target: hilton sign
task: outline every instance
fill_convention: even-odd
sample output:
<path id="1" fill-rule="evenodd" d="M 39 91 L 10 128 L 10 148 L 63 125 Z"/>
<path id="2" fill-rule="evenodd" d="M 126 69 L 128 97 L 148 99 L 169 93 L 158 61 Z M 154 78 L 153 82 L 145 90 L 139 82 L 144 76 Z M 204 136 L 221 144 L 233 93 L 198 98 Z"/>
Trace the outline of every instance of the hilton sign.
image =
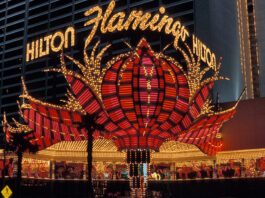
<path id="1" fill-rule="evenodd" d="M 177 21 L 165 14 L 165 8 L 160 6 L 158 13 L 152 15 L 150 12 L 144 12 L 140 10 L 132 10 L 127 17 L 125 12 L 121 12 L 113 13 L 115 6 L 115 1 L 112 0 L 108 6 L 105 12 L 103 12 L 102 8 L 98 6 L 93 7 L 83 14 L 87 17 L 94 17 L 86 22 L 85 22 L 84 26 L 88 26 L 92 25 L 92 29 L 87 38 L 85 44 L 85 48 L 88 46 L 98 30 L 103 34 L 110 33 L 117 31 L 128 31 L 129 29 L 135 31 L 141 31 L 150 30 L 154 32 L 160 32 L 164 31 L 165 34 L 172 35 L 174 38 L 174 46 L 177 50 L 179 38 L 184 42 L 190 35 L 189 31 L 184 27 L 178 19 Z M 68 27 L 64 32 L 58 31 L 51 35 L 46 36 L 37 40 L 27 43 L 26 60 L 28 62 L 50 54 L 50 52 L 58 52 L 65 48 L 73 47 L 75 44 L 75 27 Z M 193 53 L 197 55 L 201 60 L 214 70 L 216 70 L 216 57 L 207 46 L 200 41 L 197 37 L 193 35 Z"/>

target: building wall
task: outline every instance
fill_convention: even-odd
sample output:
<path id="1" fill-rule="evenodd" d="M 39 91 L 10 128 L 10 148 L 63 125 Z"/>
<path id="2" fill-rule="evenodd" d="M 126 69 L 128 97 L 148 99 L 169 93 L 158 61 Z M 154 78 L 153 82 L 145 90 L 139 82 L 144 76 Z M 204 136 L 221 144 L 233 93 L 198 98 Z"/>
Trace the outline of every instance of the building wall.
<path id="1" fill-rule="evenodd" d="M 261 97 L 265 97 L 265 11 L 265 1 L 261 0 L 256 0 L 255 3 L 256 24 L 257 36 L 258 50 L 259 56 L 260 78 L 259 84 L 260 86 L 260 95 Z"/>
<path id="2" fill-rule="evenodd" d="M 222 102 L 235 101 L 239 98 L 240 94 L 243 90 L 244 84 L 241 71 L 240 58 L 240 51 L 238 35 L 237 22 L 237 10 L 236 1 L 226 0 L 195 0 L 195 34 L 212 49 L 212 51 L 216 53 L 217 59 L 222 56 L 222 63 L 220 75 L 230 78 L 230 81 L 217 81 L 214 87 L 213 95 L 216 96 L 217 92 L 219 93 L 221 103 Z"/>
<path id="3" fill-rule="evenodd" d="M 224 140 L 225 150 L 237 150 L 252 149 L 265 148 L 265 121 L 265 98 L 255 98 L 257 99 L 245 100 L 240 102 L 237 108 L 237 111 L 235 115 L 231 120 L 224 124 L 221 130 Z M 231 105 L 230 103 L 225 105 Z"/>

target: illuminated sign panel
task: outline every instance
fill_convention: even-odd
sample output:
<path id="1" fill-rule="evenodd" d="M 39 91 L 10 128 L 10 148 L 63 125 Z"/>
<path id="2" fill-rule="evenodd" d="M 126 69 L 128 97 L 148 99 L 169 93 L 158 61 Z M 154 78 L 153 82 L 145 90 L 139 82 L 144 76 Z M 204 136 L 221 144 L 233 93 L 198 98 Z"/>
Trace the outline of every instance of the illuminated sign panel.
<path id="1" fill-rule="evenodd" d="M 177 48 L 179 39 L 184 42 L 190 35 L 189 31 L 184 27 L 178 19 L 177 21 L 165 14 L 165 7 L 159 7 L 159 13 L 153 15 L 149 12 L 144 12 L 140 10 L 132 10 L 127 17 L 125 12 L 118 12 L 114 14 L 113 13 L 115 6 L 115 1 L 111 1 L 104 13 L 101 7 L 96 6 L 83 13 L 87 17 L 95 16 L 86 22 L 85 22 L 84 26 L 88 26 L 92 25 L 92 29 L 87 38 L 85 44 L 85 48 L 89 45 L 98 30 L 99 29 L 102 34 L 111 33 L 118 31 L 127 31 L 130 29 L 134 31 L 141 30 L 141 31 L 150 30 L 156 32 L 160 32 L 164 31 L 165 34 L 171 34 L 174 38 L 174 47 Z M 68 27 L 64 33 L 58 31 L 51 35 L 46 36 L 38 40 L 27 43 L 26 60 L 27 62 L 44 56 L 49 55 L 50 51 L 55 52 L 59 52 L 64 48 L 73 47 L 75 44 L 75 31 L 74 27 Z M 216 57 L 206 45 L 201 42 L 198 38 L 193 35 L 193 52 L 204 62 L 213 69 L 216 70 Z M 59 39 L 59 44 L 55 44 L 55 39 Z"/>
<path id="2" fill-rule="evenodd" d="M 93 122 L 102 126 L 104 131 L 94 131 L 95 138 L 101 136 L 105 138 L 112 139 L 119 150 L 145 149 L 158 151 L 163 142 L 173 140 L 184 143 L 194 144 L 206 153 L 213 155 L 223 147 L 219 132 L 222 124 L 234 115 L 236 106 L 228 110 L 216 113 L 212 109 L 210 92 L 215 81 L 226 78 L 219 75 L 221 62 L 216 63 L 216 55 L 193 34 L 191 39 L 192 47 L 188 45 L 187 39 L 191 35 L 181 23 L 165 14 L 165 8 L 160 7 L 158 13 L 153 14 L 139 10 L 133 10 L 126 16 L 125 12 L 114 13 L 115 1 L 111 1 L 104 12 L 100 6 L 95 6 L 84 13 L 85 16 L 91 18 L 83 24 L 92 27 L 85 40 L 83 53 L 84 57 L 83 62 L 64 54 L 62 50 L 75 46 L 76 40 L 74 27 L 69 27 L 64 31 L 58 31 L 53 34 L 42 37 L 27 44 L 26 60 L 31 61 L 54 52 L 61 52 L 60 60 L 61 68 L 50 69 L 45 71 L 62 73 L 71 89 L 66 95 L 68 99 L 64 105 L 55 105 L 43 102 L 30 96 L 23 81 L 24 92 L 21 96 L 29 102 L 19 106 L 19 113 L 25 119 L 26 125 L 15 122 L 16 127 L 8 125 L 5 115 L 3 124 L 8 140 L 12 139 L 12 134 L 23 131 L 27 133 L 33 131 L 36 136 L 30 138 L 31 143 L 38 145 L 40 150 L 61 141 L 77 141 L 87 139 L 88 127 L 85 117 L 93 115 Z M 185 67 L 177 60 L 164 54 L 169 45 L 159 52 L 155 52 L 148 43 L 147 39 L 142 38 L 134 49 L 128 42 L 123 42 L 131 49 L 126 53 L 114 57 L 106 63 L 105 67 L 101 67 L 101 60 L 105 52 L 112 47 L 109 43 L 96 54 L 100 41 L 93 46 L 90 57 L 87 52 L 87 48 L 98 30 L 103 34 L 130 30 L 134 31 L 144 31 L 163 32 L 167 35 L 172 35 L 174 39 L 173 46 L 180 59 L 185 60 Z M 80 74 L 67 68 L 65 57 L 79 67 Z M 211 69 L 211 76 L 204 76 Z M 201 64 L 205 64 L 202 70 Z"/>

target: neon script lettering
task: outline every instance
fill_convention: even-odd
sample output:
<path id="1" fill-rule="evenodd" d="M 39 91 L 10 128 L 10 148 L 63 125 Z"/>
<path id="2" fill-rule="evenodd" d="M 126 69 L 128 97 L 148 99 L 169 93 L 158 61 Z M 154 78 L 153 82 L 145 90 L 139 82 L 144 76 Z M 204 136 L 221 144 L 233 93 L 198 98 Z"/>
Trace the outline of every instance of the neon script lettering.
<path id="1" fill-rule="evenodd" d="M 85 42 L 85 47 L 87 47 L 93 38 L 99 27 L 102 34 L 109 32 L 120 31 L 127 31 L 131 27 L 132 30 L 148 30 L 160 32 L 164 30 L 165 34 L 171 34 L 174 38 L 174 46 L 177 47 L 180 37 L 182 41 L 185 41 L 189 34 L 188 30 L 183 26 L 182 26 L 180 21 L 175 21 L 167 15 L 163 15 L 165 12 L 165 8 L 161 7 L 158 14 L 153 15 L 149 12 L 144 13 L 143 11 L 139 11 L 135 10 L 131 11 L 126 20 L 125 21 L 126 16 L 125 12 L 119 12 L 112 15 L 113 11 L 115 7 L 115 2 L 116 1 L 112 0 L 108 6 L 104 14 L 101 7 L 97 6 L 94 7 L 85 12 L 84 15 L 88 17 L 95 14 L 95 17 L 87 21 L 84 26 L 94 25 L 90 33 Z"/>

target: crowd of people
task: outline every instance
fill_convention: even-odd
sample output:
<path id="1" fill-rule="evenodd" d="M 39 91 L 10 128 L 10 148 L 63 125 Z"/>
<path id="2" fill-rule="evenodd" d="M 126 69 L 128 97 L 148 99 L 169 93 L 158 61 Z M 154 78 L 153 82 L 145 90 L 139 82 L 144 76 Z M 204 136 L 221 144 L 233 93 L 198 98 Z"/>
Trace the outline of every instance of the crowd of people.
<path id="1" fill-rule="evenodd" d="M 173 170 L 172 169 L 169 164 L 158 164 L 155 166 L 151 166 L 151 178 L 155 180 L 161 180 L 168 179 L 166 180 L 179 179 L 192 179 L 215 178 L 221 178 L 244 177 L 265 177 L 265 156 L 264 158 L 236 161 L 232 160 L 228 160 L 225 162 L 215 163 L 214 161 L 209 164 L 202 162 L 194 162 L 184 163 L 180 165 Z"/>
<path id="2" fill-rule="evenodd" d="M 149 178 L 155 180 L 163 180 L 196 179 L 212 178 L 214 179 L 218 178 L 247 177 L 265 177 L 265 157 L 257 159 L 225 160 L 217 162 L 213 161 L 209 163 L 209 161 L 205 162 L 193 162 L 179 163 L 172 167 L 172 163 L 151 163 L 149 171 Z M 94 163 L 92 170 L 92 179 L 107 179 L 111 180 L 116 179 L 128 179 L 128 171 L 127 164 L 118 164 L 114 165 L 110 163 Z M 48 161 L 34 160 L 30 160 L 24 159 L 22 163 L 22 176 L 29 178 L 52 178 L 53 175 L 50 163 Z M 84 164 L 80 163 L 76 163 L 56 162 L 55 164 L 54 173 L 55 179 L 83 179 L 85 172 L 87 175 L 87 170 L 84 169 Z M 12 157 L 11 159 L 0 160 L 0 176 L 5 176 L 12 177 L 16 175 L 17 166 L 16 161 Z M 141 170 L 139 170 L 139 175 L 140 174 Z"/>

